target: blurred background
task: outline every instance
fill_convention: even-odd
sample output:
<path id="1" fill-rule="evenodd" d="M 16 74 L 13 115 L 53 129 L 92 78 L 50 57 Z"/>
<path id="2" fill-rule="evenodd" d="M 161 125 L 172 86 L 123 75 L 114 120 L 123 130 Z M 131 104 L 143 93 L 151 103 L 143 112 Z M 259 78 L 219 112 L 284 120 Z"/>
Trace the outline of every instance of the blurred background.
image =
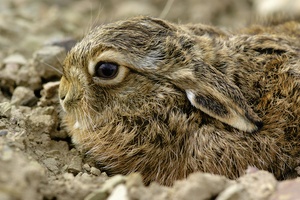
<path id="1" fill-rule="evenodd" d="M 17 52 L 21 53 L 26 56 L 31 55 L 34 50 L 38 48 L 43 44 L 69 37 L 79 39 L 91 28 L 96 25 L 110 22 L 119 19 L 125 19 L 131 16 L 140 15 L 146 15 L 163 18 L 178 23 L 205 23 L 232 28 L 238 28 L 244 26 L 252 20 L 262 18 L 278 13 L 284 15 L 298 15 L 300 12 L 300 0 L 46 0 L 42 1 L 38 0 L 1 0 L 0 5 L 0 61 L 5 55 Z"/>

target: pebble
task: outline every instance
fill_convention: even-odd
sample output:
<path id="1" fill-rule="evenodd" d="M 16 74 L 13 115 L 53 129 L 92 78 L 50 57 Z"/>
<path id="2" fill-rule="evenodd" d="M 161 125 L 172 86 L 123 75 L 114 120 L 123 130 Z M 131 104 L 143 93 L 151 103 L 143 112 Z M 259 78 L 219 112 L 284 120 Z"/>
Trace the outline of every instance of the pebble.
<path id="1" fill-rule="evenodd" d="M 87 171 L 88 172 L 92 171 L 91 170 L 91 168 L 89 164 L 85 163 L 83 166 L 83 169 Z"/>
<path id="2" fill-rule="evenodd" d="M 272 200 L 299 200 L 300 198 L 300 189 L 299 191 L 300 185 L 300 177 L 297 178 L 293 180 L 286 180 L 278 183 L 277 189 L 276 190 L 269 199 Z"/>
<path id="3" fill-rule="evenodd" d="M 91 174 L 92 174 L 96 176 L 100 176 L 101 175 L 101 171 L 97 168 L 93 167 L 92 166 L 90 170 Z"/>
<path id="4" fill-rule="evenodd" d="M 122 175 L 118 175 L 120 174 L 116 175 L 107 180 L 102 187 L 102 188 L 104 191 L 108 191 L 110 194 L 111 192 L 116 185 L 125 183 L 126 181 L 126 177 Z"/>
<path id="5" fill-rule="evenodd" d="M 68 172 L 69 172 L 75 175 L 82 171 L 82 160 L 79 156 L 75 156 L 71 159 L 70 164 L 68 168 Z"/>
<path id="6" fill-rule="evenodd" d="M 126 181 L 126 177 L 121 175 L 116 175 L 104 182 L 103 186 L 99 189 L 94 191 L 87 196 L 84 200 L 106 200 L 109 195 L 113 193 L 113 191 L 115 191 L 114 193 L 119 193 L 123 195 L 121 196 L 115 196 L 118 194 L 114 194 L 114 199 L 112 199 L 110 200 L 115 200 L 115 199 L 120 200 L 118 199 L 122 200 L 122 197 L 126 198 L 124 200 L 127 200 L 128 199 L 127 190 L 126 186 L 124 184 Z M 115 190 L 119 185 L 123 185 L 116 190 Z M 124 192 L 124 188 L 125 186 L 125 190 Z"/>
<path id="7" fill-rule="evenodd" d="M 253 173 L 247 174 L 241 177 L 237 180 L 239 184 L 241 184 L 245 189 L 245 191 L 250 195 L 247 197 L 254 199 L 267 199 L 276 189 L 277 185 L 277 181 L 274 176 L 274 175 L 268 172 L 264 171 L 258 171 Z"/>
<path id="8" fill-rule="evenodd" d="M 34 58 L 33 65 L 40 76 L 46 80 L 50 80 L 54 78 L 60 79 L 59 78 L 61 77 L 62 73 L 62 64 L 66 56 L 66 51 L 64 48 L 56 46 L 44 46 L 44 47 L 40 49 L 34 53 Z"/>
<path id="9" fill-rule="evenodd" d="M 16 86 L 16 85 L 21 86 L 25 86 L 30 88 L 34 90 L 40 89 L 41 87 L 41 79 L 34 68 L 25 61 L 21 59 L 19 59 L 13 58 L 16 56 L 11 56 L 6 59 L 6 63 L 3 68 L 0 68 L 0 78 L 1 82 L 0 85 L 2 89 L 4 88 L 7 93 L 12 94 Z"/>
<path id="10" fill-rule="evenodd" d="M 224 177 L 216 175 L 205 173 L 197 172 L 197 173 L 190 174 L 186 180 L 179 181 L 175 182 L 173 189 L 174 193 L 172 194 L 174 199 L 181 200 L 185 200 L 187 196 L 189 200 L 210 199 L 212 199 L 216 197 L 219 193 L 223 191 L 229 186 L 233 183 Z"/>
<path id="11" fill-rule="evenodd" d="M 108 200 L 129 200 L 128 191 L 125 185 L 124 184 L 120 184 L 116 186 L 110 195 L 107 199 Z"/>
<path id="12" fill-rule="evenodd" d="M 108 176 L 106 172 L 102 172 L 101 175 L 106 176 Z"/>
<path id="13" fill-rule="evenodd" d="M 144 185 L 143 180 L 143 179 L 140 173 L 133 173 L 131 174 L 130 174 L 127 176 L 126 185 L 128 188 L 135 187 L 143 186 Z"/>
<path id="14" fill-rule="evenodd" d="M 97 190 L 96 190 L 91 193 L 84 198 L 84 200 L 106 200 L 108 195 L 106 192 L 101 189 Z"/>
<path id="15" fill-rule="evenodd" d="M 4 122 L 0 120 L 0 129 L 2 129 L 6 128 L 6 126 Z"/>
<path id="16" fill-rule="evenodd" d="M 58 166 L 58 161 L 57 161 L 53 158 L 49 158 L 45 159 L 42 161 L 49 170 L 56 173 L 56 171 L 57 173 L 59 169 Z"/>
<path id="17" fill-rule="evenodd" d="M 64 179 L 69 180 L 73 180 L 74 179 L 74 175 L 71 173 L 64 173 L 63 175 Z"/>
<path id="18" fill-rule="evenodd" d="M 41 132 L 48 133 L 48 134 L 55 130 L 56 126 L 56 120 L 53 116 L 49 115 L 30 115 L 28 119 L 29 125 L 32 130 L 38 130 Z"/>
<path id="19" fill-rule="evenodd" d="M 49 82 L 45 84 L 43 84 L 43 90 L 41 92 L 42 97 L 46 99 L 49 99 L 53 97 L 58 94 L 58 90 L 60 82 L 61 81 L 58 81 L 54 82 Z"/>
<path id="20" fill-rule="evenodd" d="M 4 58 L 3 62 L 4 64 L 8 64 L 15 63 L 13 64 L 23 65 L 27 64 L 27 61 L 23 55 L 19 54 L 14 54 L 10 55 L 8 57 Z"/>
<path id="21" fill-rule="evenodd" d="M 0 130 L 0 136 L 4 136 L 8 134 L 8 130 L 4 129 L 5 130 Z"/>
<path id="22" fill-rule="evenodd" d="M 20 86 L 18 86 L 14 91 L 12 96 L 11 103 L 11 104 L 16 105 L 29 106 L 29 107 L 33 106 L 37 103 L 38 99 L 35 95 L 33 91 L 33 90 L 30 89 L 26 87 Z"/>
<path id="23" fill-rule="evenodd" d="M 233 184 L 225 189 L 224 191 L 219 194 L 215 200 L 233 200 L 248 199 L 246 198 L 250 195 L 245 191 L 245 188 L 241 185 L 237 184 Z"/>
<path id="24" fill-rule="evenodd" d="M 13 153 L 14 155 L 13 149 L 6 145 L 4 145 L 1 150 L 1 155 L 2 153 L 1 158 L 1 160 L 6 161 L 12 160 L 13 158 Z"/>
<path id="25" fill-rule="evenodd" d="M 12 105 L 8 102 L 2 102 L 4 103 L 0 103 L 0 116 L 7 117 L 11 116 L 10 115 L 10 111 L 12 107 Z"/>
<path id="26" fill-rule="evenodd" d="M 81 178 L 84 180 L 85 179 L 86 180 L 90 180 L 91 176 L 90 174 L 86 173 L 79 172 L 79 173 L 77 176 L 76 177 L 78 176 L 79 178 L 79 174 L 80 174 Z"/>

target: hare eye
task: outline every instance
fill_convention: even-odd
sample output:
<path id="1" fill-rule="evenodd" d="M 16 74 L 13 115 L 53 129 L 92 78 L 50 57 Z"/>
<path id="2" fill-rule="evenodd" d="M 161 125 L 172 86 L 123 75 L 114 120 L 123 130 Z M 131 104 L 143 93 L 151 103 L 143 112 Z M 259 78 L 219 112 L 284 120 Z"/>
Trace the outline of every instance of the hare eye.
<path id="1" fill-rule="evenodd" d="M 120 66 L 114 63 L 106 62 L 98 62 L 95 67 L 95 76 L 96 76 L 103 79 L 111 79 L 115 78 L 118 73 L 119 67 Z"/>

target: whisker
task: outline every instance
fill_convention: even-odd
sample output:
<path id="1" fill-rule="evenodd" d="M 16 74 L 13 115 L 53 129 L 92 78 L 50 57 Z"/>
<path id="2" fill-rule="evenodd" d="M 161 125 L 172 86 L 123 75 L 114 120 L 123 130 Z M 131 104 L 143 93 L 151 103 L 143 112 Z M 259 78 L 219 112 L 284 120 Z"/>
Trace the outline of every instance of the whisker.
<path id="1" fill-rule="evenodd" d="M 164 18 L 166 17 L 170 10 L 175 0 L 168 0 L 166 4 L 163 9 L 163 10 L 159 16 L 159 18 L 165 19 Z"/>
<path id="2" fill-rule="evenodd" d="M 44 64 L 52 69 L 57 72 L 61 75 L 63 75 L 63 72 L 55 67 L 51 65 L 50 64 L 45 62 L 41 60 L 40 62 L 43 64 Z M 59 62 L 60 62 L 60 61 L 59 60 Z"/>

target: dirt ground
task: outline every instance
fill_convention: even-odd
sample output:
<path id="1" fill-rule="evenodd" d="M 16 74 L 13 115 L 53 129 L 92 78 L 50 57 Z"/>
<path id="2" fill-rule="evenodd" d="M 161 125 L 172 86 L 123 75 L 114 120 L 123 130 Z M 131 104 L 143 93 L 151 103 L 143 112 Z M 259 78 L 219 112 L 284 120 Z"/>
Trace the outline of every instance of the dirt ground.
<path id="1" fill-rule="evenodd" d="M 247 199 L 283 199 L 287 200 L 300 199 L 300 178 L 278 182 L 271 173 L 250 168 L 246 171 L 245 175 L 236 180 L 229 180 L 222 176 L 200 173 L 191 174 L 186 180 L 177 181 L 173 187 L 165 187 L 153 182 L 149 187 L 144 186 L 138 173 L 127 176 L 118 175 L 110 178 L 90 163 L 86 163 L 82 154 L 76 150 L 66 132 L 60 123 L 60 107 L 58 103 L 57 91 L 61 74 L 61 66 L 68 50 L 89 30 L 96 25 L 141 14 L 164 18 L 179 23 L 207 23 L 229 28 L 242 27 L 252 20 L 281 9 L 288 9 L 289 15 L 300 11 L 300 1 L 288 1 L 283 5 L 280 0 L 271 2 L 273 7 L 267 6 L 268 1 L 234 0 L 147 0 L 140 1 L 104 0 L 47 0 L 43 1 L 33 0 L 1 0 L 0 7 L 0 179 L 0 200 L 7 200 L 40 200 L 75 200 L 79 199 L 92 200 L 100 200 L 104 199 L 115 200 L 140 200 L 157 199 L 166 200 L 176 199 L 180 200 L 209 199 L 224 200 Z"/>

